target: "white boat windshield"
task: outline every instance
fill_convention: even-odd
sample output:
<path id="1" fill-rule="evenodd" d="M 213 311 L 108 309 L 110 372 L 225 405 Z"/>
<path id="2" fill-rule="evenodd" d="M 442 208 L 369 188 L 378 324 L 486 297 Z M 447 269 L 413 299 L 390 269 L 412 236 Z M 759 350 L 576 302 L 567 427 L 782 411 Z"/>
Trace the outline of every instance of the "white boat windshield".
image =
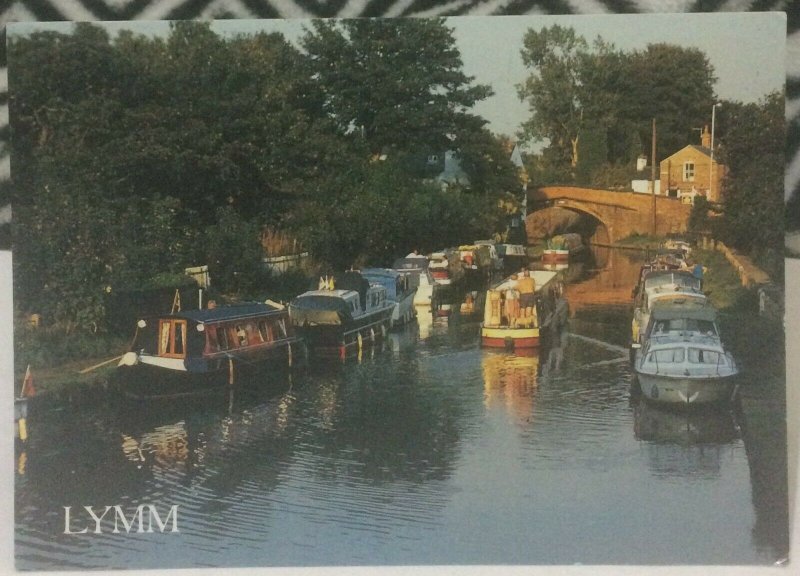
<path id="1" fill-rule="evenodd" d="M 667 286 L 674 286 L 688 290 L 701 290 L 700 279 L 684 274 L 658 274 L 650 278 L 647 278 L 645 282 L 645 290 L 655 289 Z"/>
<path id="2" fill-rule="evenodd" d="M 665 334 L 671 332 L 689 332 L 700 333 L 707 336 L 718 336 L 714 322 L 706 320 L 690 319 L 678 318 L 680 319 L 661 320 L 657 322 L 654 327 L 654 335 Z"/>
<path id="3" fill-rule="evenodd" d="M 681 363 L 685 361 L 685 348 L 673 348 L 656 350 L 649 353 L 647 357 L 647 362 L 652 363 Z"/>

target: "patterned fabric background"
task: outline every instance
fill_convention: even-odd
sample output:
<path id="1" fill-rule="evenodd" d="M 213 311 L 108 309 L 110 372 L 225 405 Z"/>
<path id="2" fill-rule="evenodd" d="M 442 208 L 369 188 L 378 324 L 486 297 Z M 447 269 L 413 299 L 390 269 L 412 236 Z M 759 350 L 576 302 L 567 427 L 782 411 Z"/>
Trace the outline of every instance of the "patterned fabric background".
<path id="1" fill-rule="evenodd" d="M 788 16 L 787 67 L 787 117 L 789 121 L 786 187 L 796 195 L 800 195 L 800 6 L 791 0 L 0 0 L 0 28 L 10 22 L 75 20 L 79 21 L 185 19 L 345 17 L 564 14 L 747 11 L 786 11 Z M 7 77 L 5 62 L 5 42 L 3 37 L 0 58 L 3 66 L 0 72 L 0 250 L 9 248 L 11 209 L 9 202 L 9 183 Z M 793 210 L 800 209 L 800 202 L 792 204 Z"/>

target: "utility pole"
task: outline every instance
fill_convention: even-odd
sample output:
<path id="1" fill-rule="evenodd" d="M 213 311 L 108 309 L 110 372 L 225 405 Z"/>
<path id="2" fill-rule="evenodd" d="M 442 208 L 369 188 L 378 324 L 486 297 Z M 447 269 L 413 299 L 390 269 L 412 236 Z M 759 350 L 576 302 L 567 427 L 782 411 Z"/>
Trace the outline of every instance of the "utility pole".
<path id="1" fill-rule="evenodd" d="M 657 236 L 656 196 L 656 119 L 652 118 L 652 132 L 651 169 L 652 204 L 652 235 Z"/>

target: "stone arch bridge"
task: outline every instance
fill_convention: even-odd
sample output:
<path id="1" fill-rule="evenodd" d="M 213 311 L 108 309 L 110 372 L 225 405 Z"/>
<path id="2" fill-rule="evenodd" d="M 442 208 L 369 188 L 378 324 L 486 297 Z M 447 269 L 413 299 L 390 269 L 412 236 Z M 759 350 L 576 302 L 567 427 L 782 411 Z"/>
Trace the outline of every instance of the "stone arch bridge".
<path id="1" fill-rule="evenodd" d="M 535 189 L 528 193 L 528 219 L 536 212 L 555 207 L 569 210 L 592 217 L 596 222 L 597 228 L 593 238 L 595 242 L 611 244 L 635 233 L 650 234 L 653 229 L 653 196 L 649 194 L 598 189 L 560 186 L 552 186 Z M 683 204 L 679 199 L 656 195 L 656 234 L 661 235 L 686 231 L 691 210 L 691 205 Z"/>

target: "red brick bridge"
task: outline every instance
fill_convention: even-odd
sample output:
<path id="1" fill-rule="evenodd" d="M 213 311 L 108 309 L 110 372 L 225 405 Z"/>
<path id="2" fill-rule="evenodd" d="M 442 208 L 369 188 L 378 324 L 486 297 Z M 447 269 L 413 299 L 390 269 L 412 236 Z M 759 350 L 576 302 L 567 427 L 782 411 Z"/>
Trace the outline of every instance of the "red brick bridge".
<path id="1" fill-rule="evenodd" d="M 595 242 L 609 244 L 634 234 L 651 234 L 653 229 L 653 196 L 649 194 L 598 189 L 561 186 L 536 188 L 528 193 L 528 219 L 535 212 L 554 207 L 565 209 L 591 216 L 598 224 L 594 237 Z M 686 231 L 692 205 L 683 204 L 679 199 L 656 195 L 656 234 L 661 235 Z"/>

